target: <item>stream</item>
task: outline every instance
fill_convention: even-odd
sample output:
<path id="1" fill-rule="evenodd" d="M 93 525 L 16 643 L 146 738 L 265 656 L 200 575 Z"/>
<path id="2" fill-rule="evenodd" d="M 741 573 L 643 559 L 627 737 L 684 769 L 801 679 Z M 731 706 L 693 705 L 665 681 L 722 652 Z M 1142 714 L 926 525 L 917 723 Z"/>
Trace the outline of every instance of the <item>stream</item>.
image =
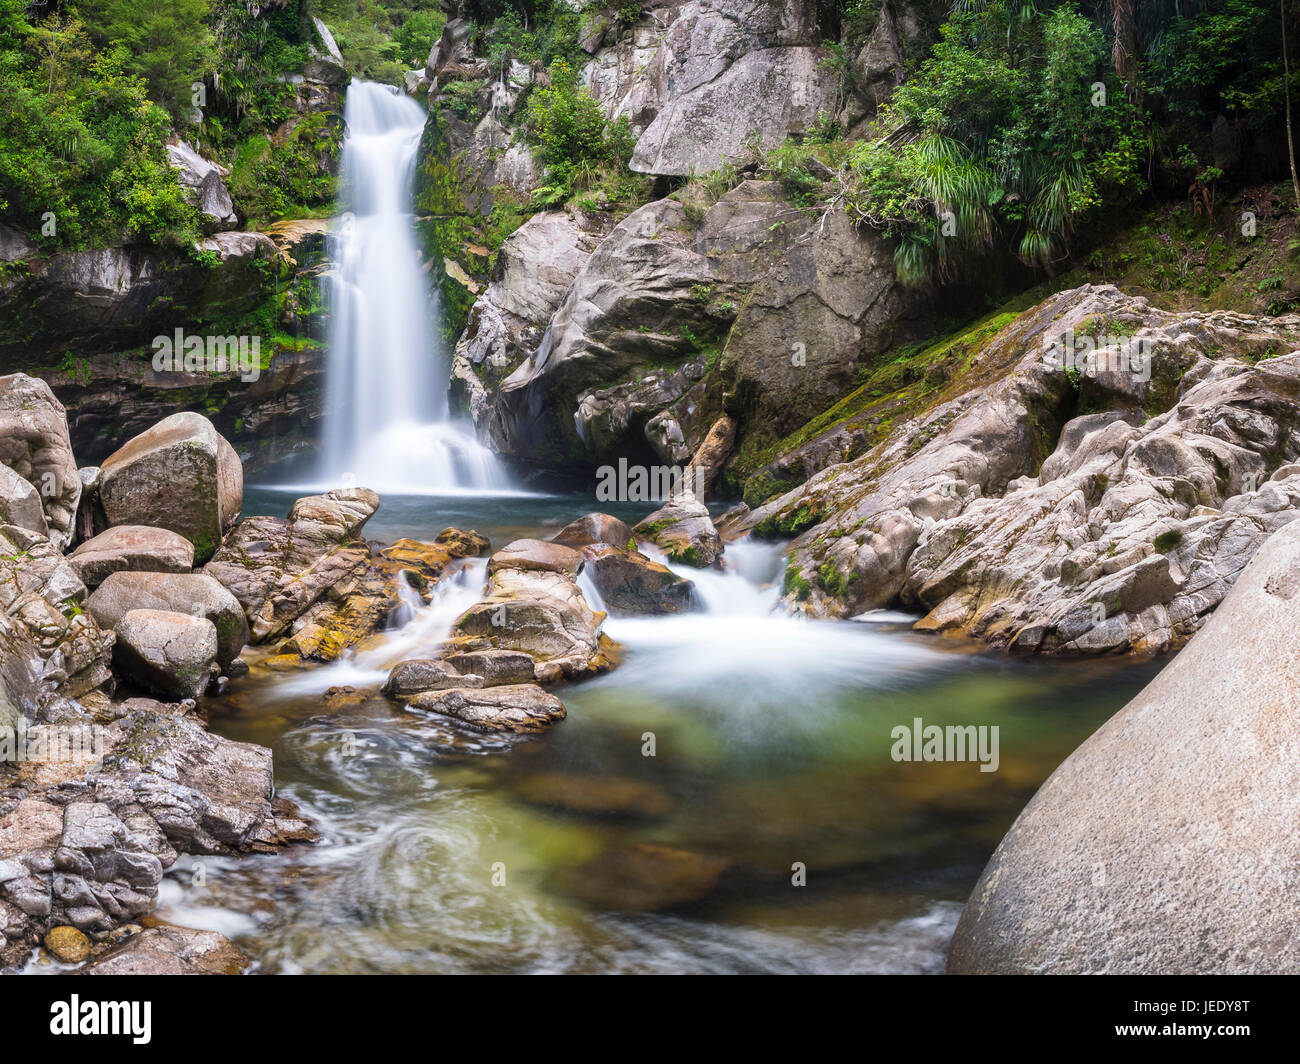
<path id="1" fill-rule="evenodd" d="M 1160 665 L 1015 660 L 911 632 L 907 616 L 883 612 L 850 622 L 812 622 L 772 613 L 783 563 L 780 545 L 742 542 L 727 548 L 728 573 L 682 571 L 697 583 L 704 612 L 661 618 L 609 618 L 604 630 L 624 647 L 622 665 L 604 676 L 559 688 L 569 718 L 541 736 L 489 735 L 404 710 L 378 692 L 393 662 L 429 653 L 483 587 L 485 561 L 472 559 L 439 583 L 430 606 L 412 605 L 404 624 L 365 643 L 336 663 L 279 671 L 257 665 L 210 705 L 212 731 L 274 748 L 276 786 L 317 823 L 323 841 L 274 856 L 180 859 L 162 886 L 160 916 L 229 935 L 265 973 L 722 972 L 938 973 L 963 902 L 996 843 L 1039 784 L 1074 747 L 1145 684 Z M 498 547 L 523 535 L 547 536 L 593 507 L 591 497 L 462 495 L 387 497 L 364 533 L 373 539 L 431 538 L 448 525 L 479 529 Z M 895 762 L 890 729 L 919 717 L 927 724 L 998 725 L 1000 766 L 987 774 L 974 762 Z M 300 491 L 248 488 L 244 512 L 283 514 Z M 603 507 L 632 522 L 646 506 Z"/>

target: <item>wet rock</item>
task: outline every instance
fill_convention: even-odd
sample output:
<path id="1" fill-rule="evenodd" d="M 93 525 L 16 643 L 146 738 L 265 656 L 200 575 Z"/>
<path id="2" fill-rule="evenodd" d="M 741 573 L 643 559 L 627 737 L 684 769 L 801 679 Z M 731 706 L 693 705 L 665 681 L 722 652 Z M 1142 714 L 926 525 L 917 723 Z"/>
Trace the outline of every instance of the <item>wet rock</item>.
<path id="1" fill-rule="evenodd" d="M 125 975 L 239 975 L 251 965 L 251 959 L 223 936 L 213 931 L 203 931 L 166 925 L 148 928 L 114 946 L 85 968 L 79 974 L 120 976 Z"/>
<path id="2" fill-rule="evenodd" d="M 664 550 L 671 560 L 699 567 L 710 566 L 723 553 L 723 544 L 713 524 L 706 506 L 692 495 L 683 493 L 673 497 L 663 506 L 634 527 L 635 534 L 654 543 Z"/>
<path id="3" fill-rule="evenodd" d="M 127 612 L 115 626 L 117 640 L 114 649 L 114 667 L 120 674 L 165 697 L 197 699 L 206 690 L 218 652 L 217 630 L 211 620 L 191 615 L 152 609 L 135 609 Z"/>
<path id="4" fill-rule="evenodd" d="M 108 525 L 147 525 L 176 531 L 194 545 L 196 561 L 201 564 L 214 554 L 225 532 L 238 518 L 242 502 L 243 479 L 241 462 L 232 447 L 201 414 L 182 412 L 168 417 L 117 450 L 102 463 L 98 496 Z"/>
<path id="5" fill-rule="evenodd" d="M 243 609 L 233 595 L 216 580 L 205 573 L 116 572 L 108 575 L 87 600 L 85 607 L 102 629 L 117 629 L 123 618 L 132 610 L 169 611 L 207 620 L 215 626 L 218 645 L 216 662 L 224 667 L 234 660 L 249 641 L 249 630 Z"/>
<path id="6" fill-rule="evenodd" d="M 72 541 L 81 488 L 69 435 L 66 411 L 45 381 L 21 373 L 0 376 L 0 462 L 34 487 L 48 526 L 49 537 L 56 547 L 64 550 Z M 19 524 L 45 534 L 45 530 L 34 524 L 8 518 L 6 523 Z M 6 493 L 0 485 L 0 498 Z"/>
<path id="7" fill-rule="evenodd" d="M 556 665 L 561 676 L 572 678 L 608 668 L 607 640 L 598 631 L 605 615 L 591 610 L 574 581 L 563 572 L 500 569 L 489 578 L 486 597 L 467 610 L 455 623 L 453 644 L 456 650 L 500 649 L 524 652 L 539 662 Z"/>
<path id="8" fill-rule="evenodd" d="M 507 650 L 480 650 L 467 652 L 455 652 L 446 654 L 442 660 L 463 675 L 482 677 L 482 686 L 488 687 L 504 685 L 532 683 L 534 677 L 535 663 L 531 656 L 522 652 Z"/>
<path id="9" fill-rule="evenodd" d="M 392 668 L 383 688 L 383 693 L 399 698 L 408 698 L 425 691 L 458 687 L 470 687 L 482 685 L 482 678 L 475 676 L 465 676 L 458 669 L 448 662 L 429 659 L 417 659 L 400 662 Z M 531 658 L 529 662 L 529 679 L 531 679 Z"/>
<path id="10" fill-rule="evenodd" d="M 575 775 L 567 773 L 538 773 L 528 776 L 515 786 L 515 793 L 527 802 L 583 816 L 633 820 L 658 820 L 671 813 L 673 802 L 669 795 L 657 786 L 639 780 Z"/>
<path id="11" fill-rule="evenodd" d="M 89 957 L 91 945 L 85 934 L 76 928 L 64 925 L 49 929 L 44 938 L 45 948 L 60 961 L 67 963 L 78 964 L 83 962 Z"/>
<path id="12" fill-rule="evenodd" d="M 583 568 L 583 556 L 577 551 L 558 543 L 533 539 L 523 539 L 514 541 L 491 556 L 488 563 L 488 576 L 500 571 L 511 570 L 527 572 L 551 572 L 573 577 Z"/>
<path id="13" fill-rule="evenodd" d="M 327 593 L 342 594 L 364 575 L 370 560 L 370 549 L 356 538 L 365 523 L 379 507 L 379 497 L 367 488 L 341 489 L 296 501 L 287 518 L 253 517 L 239 523 L 203 571 L 223 586 L 237 599 L 247 617 L 253 642 L 263 642 L 281 633 Z"/>
<path id="14" fill-rule="evenodd" d="M 635 537 L 630 526 L 618 519 L 604 513 L 591 513 L 567 525 L 551 538 L 554 542 L 579 550 L 588 545 L 601 543 L 627 549 L 635 549 Z"/>
<path id="15" fill-rule="evenodd" d="M 132 571 L 141 572 L 186 573 L 193 569 L 194 545 L 181 535 L 161 528 L 133 525 L 118 525 L 110 528 L 81 544 L 68 556 L 69 565 L 88 587 L 95 588 L 114 572 Z"/>
<path id="16" fill-rule="evenodd" d="M 676 614 L 696 607 L 694 583 L 678 576 L 662 564 L 647 557 L 639 552 L 605 544 L 594 544 L 583 548 L 587 574 L 599 592 L 603 607 L 616 614 Z"/>
<path id="17" fill-rule="evenodd" d="M 566 712 L 563 702 L 534 684 L 516 684 L 479 689 L 461 689 L 429 691 L 419 694 L 407 704 L 409 708 L 453 717 L 475 728 L 487 731 L 538 732 L 565 718 Z"/>
<path id="18" fill-rule="evenodd" d="M 1294 678 L 1294 635 L 1300 612 L 1300 524 L 1292 523 L 1268 538 L 1205 626 L 1147 687 L 1079 747 L 1045 782 L 1008 832 L 977 882 L 953 938 L 948 971 L 960 973 L 1271 973 L 1300 971 L 1300 920 L 1293 900 L 1300 889 L 1300 838 L 1294 830 L 1295 795 L 1300 792 L 1300 766 L 1293 753 L 1300 741 L 1300 698 Z"/>
<path id="19" fill-rule="evenodd" d="M 726 860 L 660 844 L 641 843 L 609 850 L 573 870 L 563 881 L 566 892 L 600 909 L 639 912 L 659 911 L 679 908 L 700 902 L 712 893 L 729 866 Z"/>

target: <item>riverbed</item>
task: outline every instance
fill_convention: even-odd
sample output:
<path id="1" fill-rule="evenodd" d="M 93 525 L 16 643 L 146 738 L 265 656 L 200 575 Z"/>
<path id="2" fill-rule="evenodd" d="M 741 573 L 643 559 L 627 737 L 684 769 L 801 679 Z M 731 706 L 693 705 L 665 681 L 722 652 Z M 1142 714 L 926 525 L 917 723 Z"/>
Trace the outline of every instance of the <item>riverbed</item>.
<path id="1" fill-rule="evenodd" d="M 378 692 L 391 663 L 428 654 L 482 589 L 485 562 L 473 559 L 439 584 L 433 602 L 334 664 L 283 670 L 256 667 L 210 704 L 212 731 L 274 749 L 276 786 L 317 823 L 323 841 L 279 855 L 223 859 L 182 857 L 163 884 L 162 917 L 228 934 L 267 973 L 708 972 L 938 973 L 963 903 L 994 846 L 1037 787 L 1076 745 L 1147 683 L 1160 664 L 1016 660 L 910 630 L 910 617 L 884 612 L 845 622 L 811 622 L 773 613 L 783 561 L 780 545 L 742 543 L 728 547 L 729 573 L 693 572 L 705 611 L 667 618 L 609 618 L 604 630 L 623 647 L 621 666 L 602 677 L 558 688 L 569 718 L 540 736 L 492 736 L 405 711 Z M 594 507 L 590 495 L 388 496 L 364 532 L 371 539 L 430 538 L 449 525 L 480 530 L 498 547 L 521 535 L 546 536 Z M 998 727 L 998 769 L 984 773 L 977 762 L 900 762 L 891 758 L 891 730 L 920 718 L 926 724 Z M 248 488 L 244 513 L 283 513 L 301 491 Z M 645 515 L 648 505 L 601 506 L 631 522 Z"/>

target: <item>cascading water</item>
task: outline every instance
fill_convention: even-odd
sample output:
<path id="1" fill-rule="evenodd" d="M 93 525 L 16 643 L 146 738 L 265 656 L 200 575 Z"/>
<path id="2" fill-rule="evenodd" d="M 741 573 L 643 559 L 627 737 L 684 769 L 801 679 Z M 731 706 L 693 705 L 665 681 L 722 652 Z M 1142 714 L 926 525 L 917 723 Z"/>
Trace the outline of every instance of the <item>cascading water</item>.
<path id="1" fill-rule="evenodd" d="M 439 304 L 416 250 L 412 208 L 412 176 L 426 115 L 414 101 L 382 84 L 354 81 L 348 89 L 345 112 L 348 133 L 343 147 L 341 177 L 344 207 L 332 230 L 333 269 L 328 282 L 331 311 L 322 479 L 329 483 L 354 482 L 382 492 L 405 494 L 448 494 L 509 489 L 509 482 L 492 453 L 480 444 L 468 427 L 450 420 L 447 400 L 448 356 L 438 336 Z"/>

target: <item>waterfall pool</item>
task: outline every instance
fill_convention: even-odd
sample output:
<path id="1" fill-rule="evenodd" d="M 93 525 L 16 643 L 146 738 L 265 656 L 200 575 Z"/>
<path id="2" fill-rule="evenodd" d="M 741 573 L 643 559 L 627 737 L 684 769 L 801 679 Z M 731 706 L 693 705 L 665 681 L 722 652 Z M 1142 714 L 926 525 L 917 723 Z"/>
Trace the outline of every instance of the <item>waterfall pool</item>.
<path id="1" fill-rule="evenodd" d="M 966 896 L 997 841 L 1039 784 L 1073 748 L 1152 677 L 1156 665 L 1009 659 L 908 631 L 906 618 L 882 612 L 854 622 L 811 622 L 770 614 L 783 559 L 770 545 L 741 543 L 728 549 L 732 573 L 692 573 L 708 612 L 663 618 L 609 618 L 605 630 L 625 648 L 621 666 L 604 676 L 559 689 L 569 718 L 541 736 L 490 736 L 404 711 L 378 693 L 389 665 L 431 649 L 482 587 L 482 559 L 443 581 L 435 603 L 336 664 L 283 673 L 256 668 L 211 705 L 213 731 L 273 747 L 278 791 L 295 800 L 322 830 L 323 842 L 270 857 L 180 859 L 164 883 L 161 915 L 178 923 L 220 930 L 249 952 L 262 972 L 937 972 Z M 590 496 L 457 497 L 386 498 L 365 532 L 376 539 L 430 538 L 447 525 L 478 528 L 498 547 L 522 535 L 547 536 L 593 507 Z M 974 762 L 896 762 L 891 757 L 891 728 L 924 723 L 999 727 L 999 770 L 984 774 Z M 245 513 L 284 513 L 294 495 L 249 488 Z M 643 506 L 603 507 L 630 521 L 645 515 Z"/>

